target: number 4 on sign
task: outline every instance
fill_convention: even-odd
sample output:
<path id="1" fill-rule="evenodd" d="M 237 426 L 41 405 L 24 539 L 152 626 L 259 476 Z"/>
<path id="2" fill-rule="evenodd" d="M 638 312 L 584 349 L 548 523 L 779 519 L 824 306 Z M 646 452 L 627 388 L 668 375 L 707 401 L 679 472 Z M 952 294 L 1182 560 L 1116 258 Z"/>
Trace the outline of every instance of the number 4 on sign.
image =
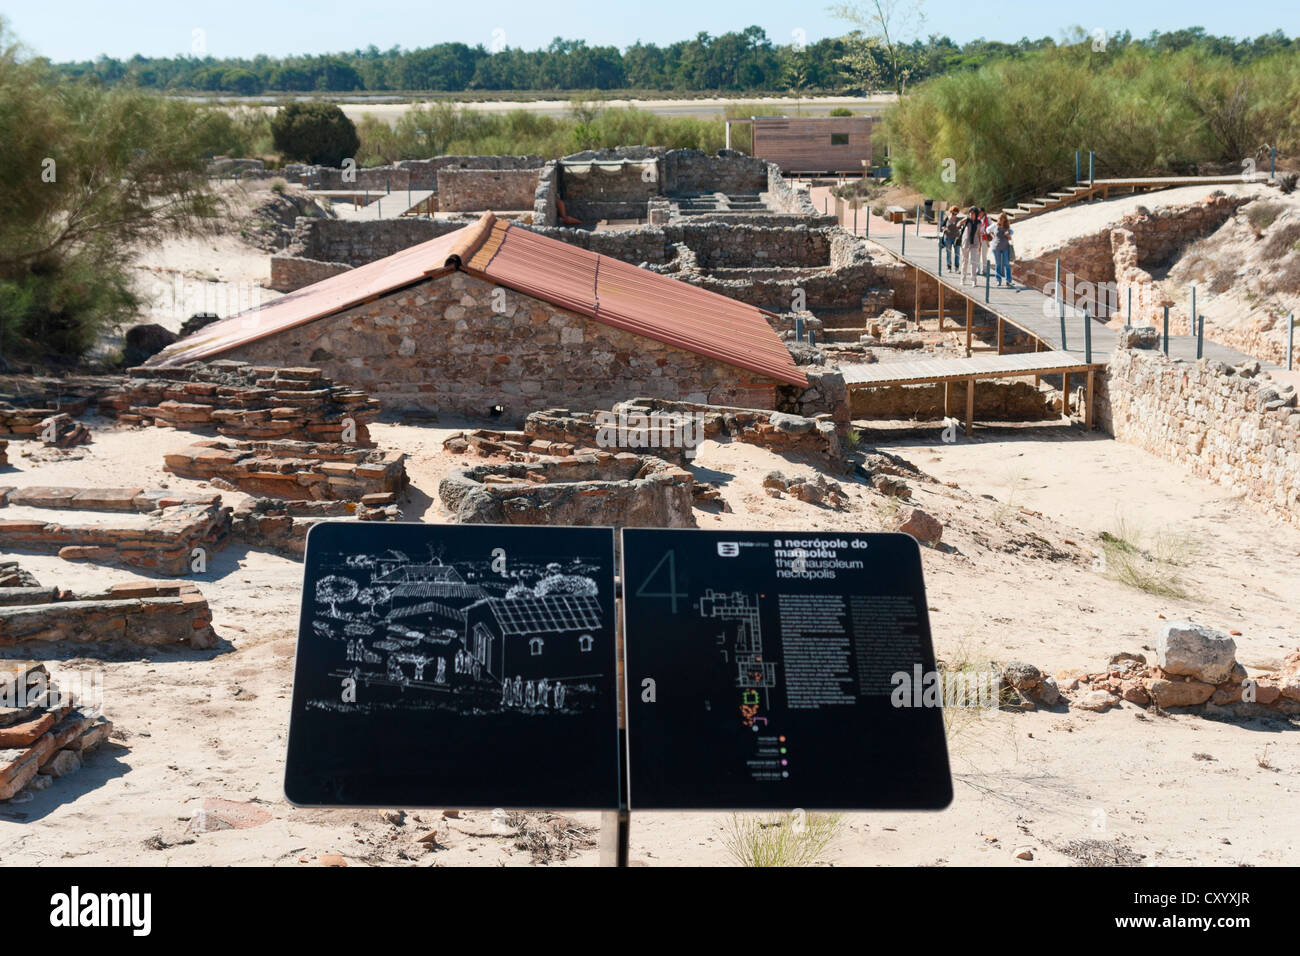
<path id="1" fill-rule="evenodd" d="M 689 596 L 684 592 L 677 591 L 675 567 L 675 552 L 669 549 L 642 582 L 635 593 L 637 597 L 664 598 L 669 598 L 671 613 L 678 614 L 678 600 Z M 660 590 L 648 590 L 652 586 L 662 586 L 652 584 L 666 563 L 667 567 L 666 574 L 668 579 L 666 591 Z"/>

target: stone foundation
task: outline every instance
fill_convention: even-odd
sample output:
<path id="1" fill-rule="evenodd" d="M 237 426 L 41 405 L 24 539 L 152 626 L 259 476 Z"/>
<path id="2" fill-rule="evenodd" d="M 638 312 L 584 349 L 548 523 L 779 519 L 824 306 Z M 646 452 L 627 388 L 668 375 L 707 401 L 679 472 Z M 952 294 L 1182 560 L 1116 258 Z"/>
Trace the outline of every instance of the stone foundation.
<path id="1" fill-rule="evenodd" d="M 533 462 L 483 465 L 453 472 L 439 483 L 439 497 L 456 522 L 471 523 L 637 527 L 694 527 L 692 474 L 657 457 L 602 452 Z"/>
<path id="2" fill-rule="evenodd" d="M 69 413 L 51 408 L 22 408 L 0 405 L 0 436 L 40 440 L 47 446 L 65 448 L 91 442 L 91 435 L 87 428 L 74 420 Z"/>
<path id="3" fill-rule="evenodd" d="M 78 594 L 54 588 L 30 587 L 0 589 L 0 649 L 37 641 L 44 644 L 109 645 L 115 648 L 160 646 L 178 644 L 200 649 L 214 647 L 218 639 L 212 629 L 212 616 L 207 602 L 196 586 L 189 584 L 130 584 L 120 584 L 100 592 Z"/>
<path id="4" fill-rule="evenodd" d="M 357 389 L 333 383 L 319 368 L 258 366 L 224 360 L 168 368 L 143 367 L 130 370 L 131 378 L 122 385 L 121 390 L 99 398 L 100 412 L 125 423 L 153 424 L 185 430 L 215 429 L 220 435 L 245 439 L 287 439 L 311 442 L 340 441 L 354 431 L 346 444 L 373 448 L 365 425 L 379 414 L 379 404 Z"/>
<path id="5" fill-rule="evenodd" d="M 233 537 L 253 549 L 269 551 L 300 560 L 305 553 L 306 537 L 311 527 L 323 520 L 352 517 L 358 520 L 398 520 L 401 515 L 393 494 L 366 495 L 361 501 L 329 501 L 275 500 L 267 498 L 249 498 L 236 508 L 233 517 Z"/>
<path id="6" fill-rule="evenodd" d="M 1133 350 L 1116 350 L 1104 375 L 1098 376 L 1097 423 L 1110 434 L 1168 460 L 1185 464 L 1192 472 L 1245 495 L 1246 499 L 1285 521 L 1300 526 L 1300 415 L 1294 388 L 1280 384 L 1261 372 L 1257 362 L 1235 368 L 1208 360 L 1191 363 L 1170 360 L 1161 353 Z"/>
<path id="7" fill-rule="evenodd" d="M 238 489 L 248 494 L 287 499 L 337 500 L 358 500 L 367 495 L 401 492 L 407 485 L 403 453 L 366 450 L 340 444 L 285 441 L 235 442 L 210 440 L 198 442 L 181 451 L 166 455 L 164 470 L 187 478 L 225 482 L 224 490 Z"/>
<path id="8" fill-rule="evenodd" d="M 133 513 L 150 516 L 146 523 L 124 521 L 121 526 L 95 523 L 71 524 L 40 519 L 0 520 L 0 549 L 55 554 L 64 559 L 121 565 L 171 576 L 190 574 L 195 548 L 209 555 L 226 547 L 231 531 L 231 509 L 221 507 L 221 496 L 178 496 L 167 490 L 89 488 L 31 487 L 17 489 L 0 487 L 0 507 L 11 506 L 72 511 Z"/>

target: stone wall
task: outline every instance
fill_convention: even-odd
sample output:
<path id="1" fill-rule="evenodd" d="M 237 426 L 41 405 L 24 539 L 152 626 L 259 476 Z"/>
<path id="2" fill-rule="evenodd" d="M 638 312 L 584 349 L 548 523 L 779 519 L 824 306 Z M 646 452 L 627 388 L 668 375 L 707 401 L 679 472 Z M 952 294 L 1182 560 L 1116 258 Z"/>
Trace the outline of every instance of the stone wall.
<path id="1" fill-rule="evenodd" d="M 588 221 L 607 219 L 645 219 L 648 199 L 659 194 L 657 165 L 649 165 L 650 174 L 647 179 L 645 161 L 629 161 L 609 162 L 595 164 L 565 163 L 560 164 L 559 189 L 567 214 L 581 220 Z"/>
<path id="2" fill-rule="evenodd" d="M 704 356 L 617 329 L 507 289 L 503 314 L 492 311 L 492 292 L 497 286 L 459 272 L 397 291 L 372 302 L 231 350 L 232 358 L 292 366 L 310 361 L 339 381 L 361 386 L 391 409 L 408 408 L 519 423 L 534 408 L 553 406 L 603 407 L 628 397 L 643 396 L 770 408 L 775 400 L 775 381 Z"/>
<path id="3" fill-rule="evenodd" d="M 361 449 L 343 444 L 289 441 L 233 442 L 207 439 L 165 456 L 164 470 L 191 479 L 208 481 L 221 490 L 239 490 L 249 494 L 296 500 L 360 500 L 366 496 L 400 492 L 407 484 L 403 453 Z"/>
<path id="4" fill-rule="evenodd" d="M 438 190 L 437 175 L 440 170 L 448 168 L 487 170 L 513 170 L 540 169 L 544 162 L 542 157 L 534 155 L 523 156 L 490 155 L 486 156 L 443 156 L 422 160 L 406 160 L 390 165 L 354 169 L 354 181 L 344 181 L 342 168 L 315 166 L 304 164 L 287 164 L 282 171 L 286 179 L 326 190 L 334 190 L 358 188 L 379 191 L 390 190 Z"/>
<path id="5" fill-rule="evenodd" d="M 554 161 L 545 164 L 539 172 L 533 200 L 533 225 L 545 227 L 554 227 L 558 220 L 557 198 L 558 194 L 558 163 Z"/>
<path id="6" fill-rule="evenodd" d="M 1093 316 L 1120 313 L 1126 308 L 1129 287 L 1133 289 L 1134 312 L 1131 325 L 1162 325 L 1162 306 L 1175 303 L 1160 296 L 1153 288 L 1151 270 L 1168 264 L 1186 246 L 1218 228 L 1252 197 L 1230 196 L 1217 192 L 1197 203 L 1132 214 L 1096 233 L 1081 236 L 1042 251 L 1032 259 L 1017 259 L 1013 264 L 1013 281 L 1041 291 L 1050 289 L 1055 280 L 1056 261 L 1059 256 L 1066 301 L 1079 307 L 1087 306 Z"/>
<path id="7" fill-rule="evenodd" d="M 498 210 L 524 210 L 533 208 L 538 184 L 538 169 L 506 170 L 465 169 L 454 167 L 438 169 L 437 176 L 438 211 L 443 212 Z"/>
<path id="8" fill-rule="evenodd" d="M 853 389 L 850 393 L 853 417 L 857 419 L 910 420 L 936 421 L 944 417 L 945 387 L 942 383 Z M 993 380 L 982 380 L 977 383 L 975 393 L 975 417 L 984 421 L 1028 421 L 1056 419 L 1060 414 L 1052 408 L 1050 395 L 1023 381 L 1006 382 Z M 966 382 L 953 382 L 951 412 L 954 417 L 964 418 L 966 405 Z"/>
<path id="9" fill-rule="evenodd" d="M 195 648 L 211 648 L 218 640 L 211 627 L 212 615 L 206 600 L 195 585 L 143 583 L 118 584 L 103 591 L 75 593 L 56 588 L 36 587 L 6 589 L 0 600 L 0 648 L 38 642 L 45 645 L 61 643 L 102 644 L 119 647 L 180 644 Z"/>
<path id="10" fill-rule="evenodd" d="M 1295 390 L 1260 373 L 1257 362 L 1235 368 L 1208 360 L 1192 363 L 1171 360 L 1157 352 L 1122 349 L 1115 352 L 1096 392 L 1098 425 L 1118 439 L 1134 444 L 1160 457 L 1187 465 L 1194 473 L 1240 493 L 1267 512 L 1300 526 L 1300 419 Z"/>
<path id="11" fill-rule="evenodd" d="M 663 193 L 671 195 L 720 192 L 731 194 L 760 193 L 768 187 L 768 163 L 735 150 L 719 150 L 715 156 L 693 149 L 676 149 L 665 152 L 660 161 Z"/>
<path id="12" fill-rule="evenodd" d="M 274 254 L 270 258 L 270 288 L 277 291 L 288 293 L 350 270 L 353 266 L 346 263 L 327 262 L 313 259 Z"/>
<path id="13" fill-rule="evenodd" d="M 357 221 L 300 217 L 296 221 L 293 237 L 283 256 L 358 267 L 467 226 L 468 221 L 418 218 L 408 218 L 372 221 Z"/>

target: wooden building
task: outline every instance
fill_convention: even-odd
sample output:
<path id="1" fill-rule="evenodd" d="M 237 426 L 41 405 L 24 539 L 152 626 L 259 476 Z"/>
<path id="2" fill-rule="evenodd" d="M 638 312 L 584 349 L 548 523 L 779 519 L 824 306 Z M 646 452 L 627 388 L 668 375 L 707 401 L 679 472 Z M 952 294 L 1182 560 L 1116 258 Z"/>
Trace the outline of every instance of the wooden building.
<path id="1" fill-rule="evenodd" d="M 876 118 L 868 116 L 847 117 L 752 117 L 747 120 L 727 120 L 727 142 L 730 147 L 730 129 L 733 124 L 750 125 L 753 133 L 752 155 L 778 165 L 784 173 L 863 173 L 870 170 L 872 162 L 872 129 Z"/>

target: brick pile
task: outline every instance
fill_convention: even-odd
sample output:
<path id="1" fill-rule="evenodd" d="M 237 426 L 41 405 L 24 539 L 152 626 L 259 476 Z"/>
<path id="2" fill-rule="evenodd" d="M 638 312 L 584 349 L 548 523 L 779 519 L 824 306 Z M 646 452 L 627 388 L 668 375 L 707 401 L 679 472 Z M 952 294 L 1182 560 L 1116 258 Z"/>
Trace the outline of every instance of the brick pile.
<path id="1" fill-rule="evenodd" d="M 85 757 L 108 738 L 114 726 L 100 714 L 78 702 L 51 680 L 44 664 L 4 662 L 0 664 L 0 800 L 9 800 L 24 789 L 39 790 L 47 788 L 53 780 L 77 771 Z"/>
<path id="2" fill-rule="evenodd" d="M 350 517 L 365 521 L 384 520 L 398 520 L 401 516 L 395 493 L 377 494 L 364 495 L 360 501 L 330 501 L 278 500 L 267 498 L 248 498 L 235 509 L 233 517 L 233 537 L 251 547 L 301 559 L 305 551 L 306 536 L 311 527 L 323 520 Z"/>
<path id="3" fill-rule="evenodd" d="M 217 641 L 209 605 L 196 586 L 187 583 L 159 584 L 145 582 L 115 585 L 103 591 L 76 593 L 60 588 L 31 585 L 0 588 L 0 649 L 34 641 L 46 646 L 57 643 L 106 645 L 116 648 L 170 645 L 181 645 L 199 649 L 213 648 Z"/>
<path id="4" fill-rule="evenodd" d="M 192 363 L 176 368 L 135 367 L 120 390 L 100 398 L 99 411 L 126 423 L 149 423 L 186 430 L 214 428 L 220 435 L 247 440 L 284 439 L 321 442 L 342 441 L 349 421 L 356 427 L 350 445 L 373 448 L 365 425 L 379 414 L 380 406 L 363 391 L 334 383 L 317 368 L 300 367 L 282 368 L 222 360 L 205 363 Z"/>
<path id="5" fill-rule="evenodd" d="M 59 554 L 60 558 L 122 565 L 174 576 L 189 573 L 194 549 L 202 548 L 209 556 L 227 545 L 231 531 L 231 509 L 222 507 L 220 494 L 179 496 L 169 491 L 120 488 L 30 487 L 26 488 L 0 488 L 0 508 L 10 505 L 61 510 L 147 514 L 151 519 L 146 523 L 126 522 L 121 527 L 92 523 L 78 525 L 37 519 L 0 520 L 0 549 Z"/>
<path id="6" fill-rule="evenodd" d="M 90 431 L 83 425 L 75 421 L 68 412 L 49 408 L 28 408 L 0 405 L 0 436 L 43 440 L 46 445 L 64 448 L 91 442 Z"/>
<path id="7" fill-rule="evenodd" d="M 397 493 L 406 486 L 405 456 L 399 452 L 383 452 L 334 443 L 301 442 L 288 440 L 241 442 L 207 440 L 195 443 L 181 451 L 166 455 L 164 469 L 183 477 L 210 481 L 222 490 L 238 490 L 254 495 L 294 500 L 358 500 L 367 495 Z"/>

